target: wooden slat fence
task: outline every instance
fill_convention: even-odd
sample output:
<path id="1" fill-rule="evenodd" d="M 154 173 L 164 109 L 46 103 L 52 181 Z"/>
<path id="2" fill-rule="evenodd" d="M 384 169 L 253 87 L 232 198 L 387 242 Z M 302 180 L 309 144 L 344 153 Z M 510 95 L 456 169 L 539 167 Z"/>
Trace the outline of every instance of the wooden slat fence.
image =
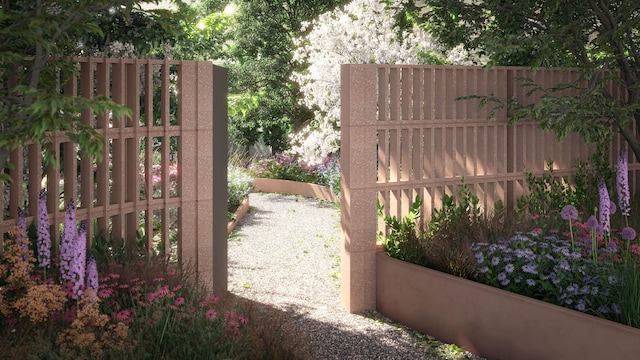
<path id="1" fill-rule="evenodd" d="M 381 223 L 376 215 L 376 198 L 384 205 L 388 215 L 405 216 L 413 199 L 418 195 L 424 200 L 423 216 L 429 220 L 433 209 L 441 207 L 443 194 L 457 194 L 462 177 L 487 210 L 500 200 L 510 209 L 515 209 L 516 201 L 526 190 L 526 172 L 542 174 L 548 159 L 553 159 L 555 172 L 559 176 L 575 173 L 575 159 L 587 160 L 594 150 L 574 134 L 559 144 L 554 134 L 540 131 L 534 123 L 524 121 L 512 126 L 508 124 L 509 115 L 506 109 L 501 110 L 495 120 L 487 121 L 487 108 L 479 111 L 478 100 L 455 101 L 459 97 L 473 95 L 492 95 L 504 99 L 514 97 L 525 103 L 538 99 L 524 97 L 526 90 L 519 86 L 518 77 L 528 76 L 544 87 L 578 79 L 576 70 L 562 69 L 540 70 L 533 74 L 528 68 L 499 67 L 488 71 L 477 67 L 382 65 L 342 65 L 341 120 L 342 220 L 343 238 L 342 265 L 342 303 L 350 312 L 375 309 L 375 268 L 376 232 Z M 630 190 L 635 193 L 640 185 L 640 166 L 634 159 L 630 164 Z M 616 158 L 621 141 L 617 138 L 610 148 L 612 159 Z M 611 88 L 613 94 L 620 94 L 619 89 Z"/>
<path id="2" fill-rule="evenodd" d="M 173 249 L 180 263 L 194 266 L 200 277 L 217 292 L 227 291 L 226 212 L 227 110 L 226 100 L 227 88 L 226 70 L 208 62 L 88 58 L 80 58 L 80 76 L 62 87 L 65 94 L 90 98 L 99 94 L 108 96 L 116 102 L 132 109 L 132 118 L 115 119 L 109 115 L 99 116 L 87 111 L 80 115 L 82 123 L 94 127 L 105 140 L 100 164 L 82 155 L 63 133 L 51 134 L 60 167 L 44 166 L 39 144 L 32 144 L 12 152 L 10 160 L 14 167 L 9 173 L 14 182 L 6 188 L 1 199 L 4 215 L 0 225 L 0 231 L 7 233 L 16 223 L 18 205 L 27 208 L 27 225 L 37 216 L 38 195 L 41 188 L 46 188 L 53 243 L 58 246 L 60 238 L 59 226 L 64 220 L 64 207 L 70 199 L 75 199 L 77 220 L 87 220 L 88 242 L 97 234 L 124 240 L 130 247 L 140 229 L 146 234 L 148 250 L 164 248 L 168 254 L 172 246 L 171 235 L 178 240 Z"/>

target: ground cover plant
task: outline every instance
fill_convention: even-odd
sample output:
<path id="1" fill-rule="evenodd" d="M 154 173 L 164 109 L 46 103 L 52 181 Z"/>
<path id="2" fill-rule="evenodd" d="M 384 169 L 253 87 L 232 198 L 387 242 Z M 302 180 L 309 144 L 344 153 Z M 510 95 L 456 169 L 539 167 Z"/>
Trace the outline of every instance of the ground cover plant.
<path id="1" fill-rule="evenodd" d="M 626 147 L 620 151 L 616 172 L 607 180 L 600 171 L 583 171 L 573 183 L 546 174 L 536 178 L 529 176 L 530 198 L 521 199 L 519 212 L 509 212 L 499 203 L 491 213 L 480 208 L 478 199 L 463 181 L 457 196 L 444 195 L 442 208 L 434 210 L 430 222 L 420 218 L 421 201 L 418 197 L 410 207 L 410 213 L 401 219 L 384 215 L 384 207 L 379 204 L 379 215 L 385 219 L 386 231 L 380 231 L 379 238 L 389 256 L 480 282 L 485 284 L 634 327 L 640 327 L 640 244 L 635 230 L 640 224 L 637 217 L 631 215 L 640 211 L 637 201 L 633 201 L 629 193 Z M 589 199 L 594 188 L 597 205 L 595 209 L 571 203 L 578 199 Z M 528 212 L 532 208 L 548 210 L 540 213 Z M 561 206 L 563 193 L 567 204 Z"/>
<path id="2" fill-rule="evenodd" d="M 211 293 L 200 283 L 188 264 L 178 268 L 167 256 L 145 256 L 146 251 L 128 253 L 123 257 L 111 257 L 107 254 L 93 254 L 97 251 L 105 251 L 105 246 L 87 247 L 85 226 L 76 222 L 73 200 L 67 204 L 65 221 L 59 248 L 52 246 L 44 193 L 40 196 L 39 213 L 34 224 L 27 229 L 22 211 L 17 226 L 4 243 L 0 265 L 0 351 L 5 359 L 66 359 L 135 358 L 174 359 L 178 358 L 293 359 L 301 357 L 304 349 L 298 335 L 289 332 L 278 312 L 260 305 L 229 296 L 221 297 Z"/>

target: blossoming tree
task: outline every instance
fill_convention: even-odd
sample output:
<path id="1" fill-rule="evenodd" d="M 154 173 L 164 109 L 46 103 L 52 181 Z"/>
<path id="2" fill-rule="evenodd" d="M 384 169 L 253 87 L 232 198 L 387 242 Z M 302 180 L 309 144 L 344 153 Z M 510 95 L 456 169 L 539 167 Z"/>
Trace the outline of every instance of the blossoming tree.
<path id="1" fill-rule="evenodd" d="M 418 28 L 403 32 L 396 24 L 396 17 L 405 7 L 408 0 L 398 0 L 383 2 L 376 0 L 354 0 L 345 6 L 322 14 L 317 19 L 303 24 L 304 35 L 295 39 L 294 60 L 309 64 L 308 68 L 293 73 L 292 78 L 300 85 L 300 89 L 304 96 L 302 103 L 315 111 L 315 119 L 291 136 L 292 152 L 298 155 L 309 164 L 320 163 L 324 157 L 339 150 L 340 76 L 340 64 L 346 63 L 447 64 L 471 64 L 474 60 L 460 47 L 447 52 L 426 32 Z"/>

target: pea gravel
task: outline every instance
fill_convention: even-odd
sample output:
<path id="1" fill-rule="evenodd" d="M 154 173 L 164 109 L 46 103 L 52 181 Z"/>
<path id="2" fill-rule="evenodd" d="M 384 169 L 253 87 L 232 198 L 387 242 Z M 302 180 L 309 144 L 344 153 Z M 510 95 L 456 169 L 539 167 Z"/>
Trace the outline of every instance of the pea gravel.
<path id="1" fill-rule="evenodd" d="M 309 354 L 314 359 L 480 359 L 471 354 L 412 331 L 392 322 L 375 312 L 364 314 L 350 314 L 340 305 L 339 288 L 340 221 L 339 211 L 334 204 L 297 196 L 275 194 L 251 193 L 250 198 L 250 211 L 240 222 L 230 237 L 228 249 L 229 269 L 229 291 L 242 298 L 270 305 L 290 315 L 286 316 L 304 336 Z"/>

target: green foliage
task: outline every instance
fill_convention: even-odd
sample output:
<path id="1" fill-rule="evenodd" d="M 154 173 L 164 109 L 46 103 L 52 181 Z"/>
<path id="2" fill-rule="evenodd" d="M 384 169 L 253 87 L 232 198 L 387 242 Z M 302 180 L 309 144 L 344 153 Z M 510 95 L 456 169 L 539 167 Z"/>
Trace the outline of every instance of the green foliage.
<path id="1" fill-rule="evenodd" d="M 442 208 L 433 210 L 432 218 L 428 224 L 428 232 L 429 236 L 433 236 L 433 234 L 441 231 L 444 224 L 455 222 L 463 218 L 468 218 L 472 221 L 478 219 L 481 213 L 479 206 L 479 198 L 471 193 L 468 186 L 464 181 L 464 177 L 462 177 L 460 186 L 458 192 L 458 201 L 455 196 L 444 194 L 442 201 Z"/>
<path id="2" fill-rule="evenodd" d="M 560 177 L 554 174 L 553 160 L 549 159 L 546 165 L 546 171 L 542 174 L 537 176 L 527 171 L 527 182 L 528 192 L 517 200 L 518 211 L 522 214 L 548 214 L 554 211 L 559 211 L 566 205 L 572 205 L 584 213 L 590 213 L 599 205 L 599 197 L 597 187 L 598 176 L 602 176 L 607 184 L 608 188 L 613 189 L 614 172 L 606 158 L 606 149 L 601 149 L 593 154 L 589 162 L 576 161 L 576 172 L 572 177 L 565 175 Z"/>
<path id="3" fill-rule="evenodd" d="M 11 150 L 27 142 L 38 142 L 44 146 L 47 161 L 53 161 L 56 149 L 52 148 L 49 135 L 51 131 L 63 131 L 87 154 L 99 160 L 104 141 L 93 128 L 80 122 L 80 114 L 89 111 L 98 114 L 110 113 L 113 118 L 119 119 L 130 114 L 130 110 L 103 96 L 98 96 L 90 100 L 63 94 L 60 89 L 78 74 L 78 68 L 72 58 L 82 54 L 83 45 L 88 38 L 104 36 L 99 24 L 110 11 L 115 14 L 126 16 L 142 1 L 136 0 L 125 0 L 117 2 L 102 0 L 83 2 L 68 0 L 42 1 L 20 0 L 4 3 L 0 11 L 0 63 L 3 70 L 0 79 L 3 85 L 0 91 L 0 164 L 4 165 Z"/>
<path id="4" fill-rule="evenodd" d="M 422 264 L 425 262 L 425 254 L 422 247 L 421 236 L 418 232 L 418 221 L 423 203 L 420 197 L 417 195 L 409 209 L 409 213 L 404 217 L 399 219 L 395 216 L 384 216 L 384 206 L 378 201 L 377 205 L 378 211 L 378 216 L 383 217 L 388 234 L 385 236 L 384 232 L 380 231 L 377 238 L 383 243 L 385 253 L 391 257 L 408 262 Z"/>
<path id="5" fill-rule="evenodd" d="M 413 6 L 410 10 L 438 39 L 450 47 L 462 44 L 468 49 L 479 51 L 490 59 L 490 65 L 520 65 L 534 67 L 580 67 L 579 81 L 564 83 L 545 88 L 529 79 L 521 79 L 521 85 L 526 87 L 529 95 L 540 95 L 540 101 L 520 102 L 514 99 L 500 99 L 497 109 L 508 107 L 513 122 L 530 118 L 542 128 L 555 132 L 560 140 L 570 133 L 577 133 L 588 142 L 607 144 L 613 134 L 621 134 L 630 146 L 636 157 L 640 160 L 640 143 L 637 134 L 640 117 L 640 65 L 640 34 L 637 30 L 640 24 L 640 1 L 560 2 L 553 0 L 492 0 L 474 1 L 423 0 L 420 7 Z"/>
<path id="6" fill-rule="evenodd" d="M 306 66 L 294 60 L 292 54 L 294 49 L 293 38 L 300 34 L 301 24 L 345 1 L 339 0 L 286 1 L 248 0 L 235 1 L 238 7 L 233 30 L 233 45 L 230 49 L 229 56 L 233 61 L 228 63 L 229 73 L 230 93 L 251 101 L 239 103 L 240 111 L 231 111 L 230 133 L 243 145 L 252 145 L 261 138 L 271 148 L 273 155 L 289 148 L 288 134 L 312 118 L 312 112 L 299 103 L 301 96 L 298 85 L 290 79 L 293 72 Z"/>
<path id="7" fill-rule="evenodd" d="M 231 211 L 240 205 L 243 199 L 248 196 L 253 186 L 251 174 L 249 174 L 247 170 L 234 166 L 228 166 L 228 194 L 227 203 L 229 211 Z"/>

